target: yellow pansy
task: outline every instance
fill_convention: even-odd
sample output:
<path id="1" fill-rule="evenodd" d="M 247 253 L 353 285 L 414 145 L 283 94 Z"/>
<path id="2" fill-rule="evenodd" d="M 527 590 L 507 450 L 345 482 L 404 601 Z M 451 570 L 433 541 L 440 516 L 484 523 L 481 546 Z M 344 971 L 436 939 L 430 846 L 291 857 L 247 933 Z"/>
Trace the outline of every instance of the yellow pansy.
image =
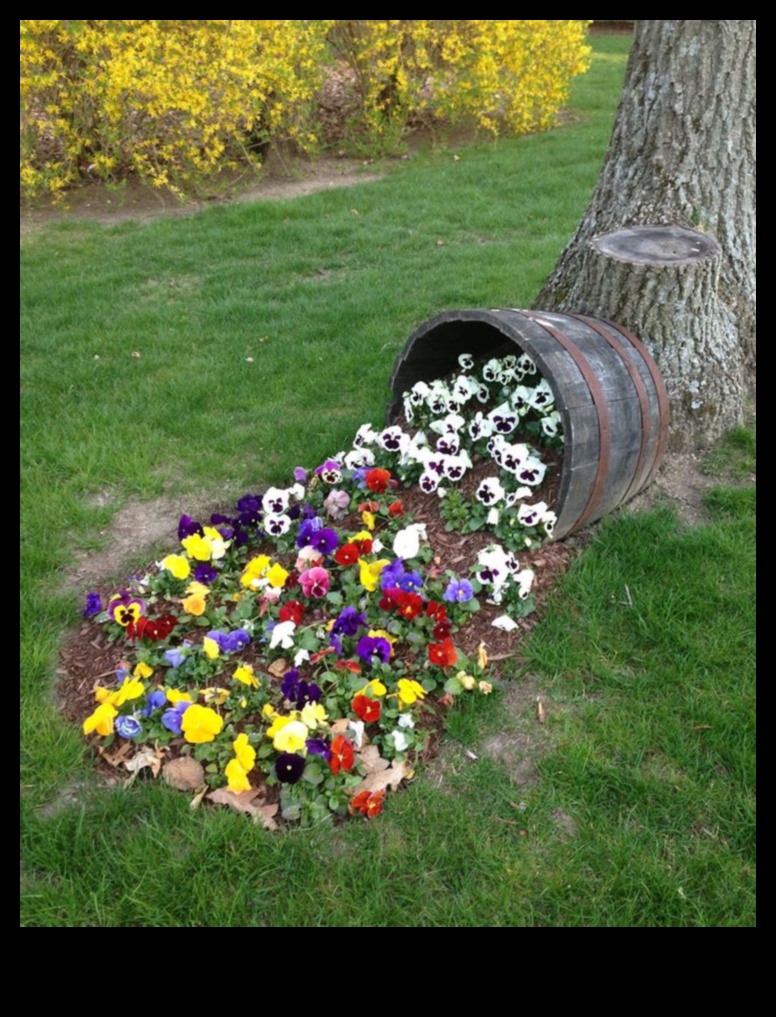
<path id="1" fill-rule="evenodd" d="M 133 674 L 136 678 L 144 679 L 152 676 L 154 670 L 150 666 L 143 662 L 139 662 L 134 669 Z"/>
<path id="2" fill-rule="evenodd" d="M 194 595 L 199 595 L 206 598 L 210 592 L 210 588 L 206 585 L 194 579 L 186 588 L 186 593 Z"/>
<path id="3" fill-rule="evenodd" d="M 205 636 L 202 644 L 203 651 L 209 659 L 215 659 L 219 657 L 220 653 L 220 648 L 217 642 L 212 638 L 208 636 Z"/>
<path id="4" fill-rule="evenodd" d="M 262 714 L 264 718 L 274 722 L 277 717 L 280 716 L 277 712 L 271 705 L 272 704 L 266 703 L 262 708 Z"/>
<path id="5" fill-rule="evenodd" d="M 228 790 L 235 793 L 251 790 L 251 785 L 248 779 L 246 770 L 237 758 L 231 759 L 225 768 L 225 775 L 228 781 Z"/>
<path id="6" fill-rule="evenodd" d="M 187 742 L 197 744 L 213 741 L 222 728 L 224 721 L 213 709 L 194 704 L 184 712 L 181 723 L 181 728 Z"/>
<path id="7" fill-rule="evenodd" d="M 386 686 L 378 679 L 373 679 L 356 694 L 369 696 L 380 697 L 385 695 L 387 691 Z"/>
<path id="8" fill-rule="evenodd" d="M 145 691 L 145 687 L 139 678 L 134 678 L 126 677 L 118 690 L 110 696 L 108 701 L 116 706 L 121 706 L 127 701 L 136 699 L 143 695 Z"/>
<path id="9" fill-rule="evenodd" d="M 199 534 L 193 534 L 185 538 L 183 538 L 181 542 L 189 557 L 199 561 L 209 561 L 211 556 L 211 546 L 209 541 Z"/>
<path id="10" fill-rule="evenodd" d="M 221 687 L 209 687 L 200 690 L 200 694 L 204 699 L 206 703 L 215 703 L 215 705 L 222 705 L 229 696 L 229 690 Z"/>
<path id="11" fill-rule="evenodd" d="M 182 555 L 170 554 L 161 561 L 162 568 L 170 572 L 175 579 L 184 580 L 190 575 L 190 565 L 188 559 Z"/>
<path id="12" fill-rule="evenodd" d="M 255 675 L 252 665 L 240 665 L 233 673 L 232 677 L 242 683 L 256 689 L 260 684 Z"/>
<path id="13" fill-rule="evenodd" d="M 289 576 L 289 572 L 276 562 L 267 572 L 266 577 L 270 584 L 274 588 L 282 588 L 285 584 Z"/>
<path id="14" fill-rule="evenodd" d="M 223 539 L 219 531 L 213 527 L 205 526 L 204 531 L 205 539 L 209 541 L 212 559 L 215 560 L 222 558 L 225 554 L 231 542 Z"/>
<path id="15" fill-rule="evenodd" d="M 241 584 L 246 587 L 252 588 L 256 586 L 269 566 L 271 559 L 266 555 L 258 555 L 250 560 L 246 565 L 241 576 Z"/>
<path id="16" fill-rule="evenodd" d="M 367 511 L 362 511 L 361 516 L 362 520 L 370 532 L 370 538 L 371 536 L 371 531 L 374 531 L 375 527 L 376 521 L 375 515 L 371 512 Z"/>
<path id="17" fill-rule="evenodd" d="M 105 702 L 98 706 L 95 710 L 83 723 L 83 732 L 86 736 L 95 730 L 99 735 L 106 736 L 112 734 L 114 730 L 114 719 L 119 713 L 111 703 Z"/>
<path id="18" fill-rule="evenodd" d="M 256 756 L 256 751 L 249 743 L 249 739 L 247 733 L 241 733 L 235 740 L 232 745 L 236 758 L 247 773 L 254 767 Z"/>
<path id="19" fill-rule="evenodd" d="M 361 585 L 369 592 L 376 591 L 380 574 L 389 563 L 389 559 L 384 559 L 369 563 L 364 559 L 358 559 L 360 570 L 360 579 Z"/>
<path id="20" fill-rule="evenodd" d="M 273 737 L 273 747 L 280 752 L 300 752 L 306 748 L 306 743 L 310 733 L 306 725 L 302 721 L 290 720 Z"/>
<path id="21" fill-rule="evenodd" d="M 175 705 L 179 702 L 185 702 L 192 703 L 192 698 L 189 693 L 181 692 L 176 689 L 170 689 L 166 691 L 167 700 L 173 705 Z"/>
<path id="22" fill-rule="evenodd" d="M 202 615 L 206 608 L 206 599 L 202 594 L 195 593 L 181 600 L 181 605 L 185 613 L 198 617 Z"/>
<path id="23" fill-rule="evenodd" d="M 319 724 L 324 723 L 328 718 L 325 708 L 319 703 L 307 702 L 301 712 L 301 721 L 311 730 L 315 730 Z"/>
<path id="24" fill-rule="evenodd" d="M 419 699 L 425 698 L 426 692 L 421 685 L 417 681 L 410 679 L 399 679 L 398 683 L 398 696 L 401 702 L 407 705 L 412 705 Z"/>

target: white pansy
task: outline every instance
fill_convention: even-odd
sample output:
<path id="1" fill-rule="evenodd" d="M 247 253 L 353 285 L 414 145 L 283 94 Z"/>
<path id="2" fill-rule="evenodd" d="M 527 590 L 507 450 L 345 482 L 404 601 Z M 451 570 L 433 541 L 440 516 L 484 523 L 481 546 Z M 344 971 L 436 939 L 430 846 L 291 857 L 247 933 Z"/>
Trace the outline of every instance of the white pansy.
<path id="1" fill-rule="evenodd" d="M 265 532 L 271 536 L 282 536 L 290 529 L 291 521 L 289 517 L 285 515 L 279 515 L 269 514 L 264 516 L 261 525 Z"/>
<path id="2" fill-rule="evenodd" d="M 397 723 L 400 728 L 411 729 L 415 727 L 415 721 L 410 713 L 403 713 L 398 719 Z"/>
<path id="3" fill-rule="evenodd" d="M 534 570 L 530 569 L 523 569 L 517 576 L 517 581 L 519 588 L 519 595 L 521 599 L 525 599 L 531 591 L 535 576 Z"/>
<path id="4" fill-rule="evenodd" d="M 458 413 L 454 412 L 449 412 L 440 420 L 435 421 L 430 424 L 430 429 L 439 434 L 458 433 L 464 426 L 466 422 L 465 418 Z"/>
<path id="5" fill-rule="evenodd" d="M 439 485 L 440 479 L 439 475 L 432 471 L 426 471 L 420 476 L 418 483 L 419 487 L 427 494 L 434 493 L 437 489 Z"/>
<path id="6" fill-rule="evenodd" d="M 525 374 L 535 374 L 537 369 L 534 361 L 529 355 L 524 353 L 519 357 L 517 368 Z"/>
<path id="7" fill-rule="evenodd" d="M 291 620 L 277 623 L 272 631 L 270 639 L 270 649 L 274 649 L 279 646 L 283 649 L 289 649 L 293 647 L 294 643 L 293 634 L 296 628 L 296 624 Z"/>
<path id="8" fill-rule="evenodd" d="M 552 536 L 557 519 L 556 513 L 552 511 L 548 511 L 544 515 L 541 521 L 545 529 L 545 531 L 548 536 Z"/>
<path id="9" fill-rule="evenodd" d="M 543 517 L 548 507 L 545 502 L 539 502 L 534 505 L 522 504 L 519 509 L 517 514 L 518 520 L 521 524 L 527 527 L 532 527 L 537 525 L 543 521 Z"/>
<path id="10" fill-rule="evenodd" d="M 482 403 L 487 403 L 490 398 L 490 391 L 486 385 L 480 385 L 475 397 Z"/>
<path id="11" fill-rule="evenodd" d="M 497 380 L 501 369 L 501 362 L 495 358 L 488 361 L 482 368 L 482 376 L 486 382 L 493 382 Z"/>
<path id="12" fill-rule="evenodd" d="M 529 387 L 519 385 L 513 390 L 510 401 L 513 408 L 521 417 L 526 415 L 531 408 L 531 401 L 532 391 Z"/>
<path id="13" fill-rule="evenodd" d="M 456 434 L 442 434 L 436 443 L 437 450 L 445 455 L 455 456 L 459 451 L 460 447 L 460 437 Z"/>
<path id="14" fill-rule="evenodd" d="M 353 447 L 361 447 L 373 444 L 377 441 L 378 433 L 372 428 L 371 424 L 367 423 L 360 426 L 353 441 Z"/>
<path id="15" fill-rule="evenodd" d="M 274 515 L 278 515 L 285 512 L 289 505 L 289 491 L 286 489 L 281 489 L 274 487 L 270 487 L 263 496 L 262 505 L 265 512 Z"/>
<path id="16" fill-rule="evenodd" d="M 517 413 L 510 407 L 509 403 L 505 402 L 494 409 L 488 416 L 495 431 L 503 435 L 511 433 L 517 425 L 518 419 Z"/>
<path id="17" fill-rule="evenodd" d="M 292 495 L 296 501 L 300 501 L 304 499 L 305 495 L 305 486 L 299 483 L 295 483 L 292 487 L 288 489 L 290 494 Z"/>
<path id="18" fill-rule="evenodd" d="M 494 505 L 503 500 L 505 491 L 498 478 L 491 477 L 483 479 L 476 491 L 476 497 L 479 502 L 487 507 Z"/>
<path id="19" fill-rule="evenodd" d="M 310 660 L 310 654 L 308 650 L 304 649 L 299 649 L 294 657 L 294 666 L 298 668 Z"/>
<path id="20" fill-rule="evenodd" d="M 430 390 L 429 386 L 423 381 L 417 381 L 410 390 L 408 394 L 408 398 L 411 404 L 416 407 L 421 405 L 429 394 Z"/>
<path id="21" fill-rule="evenodd" d="M 554 403 L 554 396 L 551 388 L 546 379 L 542 378 L 538 384 L 532 389 L 531 404 L 535 409 L 549 409 Z"/>
<path id="22" fill-rule="evenodd" d="M 495 508 L 491 508 L 488 513 L 487 520 L 487 524 L 491 526 L 497 526 L 500 518 L 500 514 L 499 510 Z"/>
<path id="23" fill-rule="evenodd" d="M 425 524 L 411 524 L 398 532 L 394 538 L 393 547 L 393 551 L 396 557 L 401 558 L 405 560 L 415 558 L 419 552 L 421 540 L 427 540 L 426 528 Z"/>
<path id="24" fill-rule="evenodd" d="M 506 614 L 500 616 L 493 620 L 492 626 L 502 631 L 509 632 L 513 631 L 518 628 L 517 623 Z"/>
<path id="25" fill-rule="evenodd" d="M 374 465 L 375 461 L 374 453 L 368 448 L 356 448 L 347 453 L 343 458 L 344 465 L 347 469 L 354 470 L 364 467 L 370 467 Z"/>
<path id="26" fill-rule="evenodd" d="M 467 471 L 472 466 L 471 459 L 464 449 L 457 455 L 444 457 L 444 475 L 450 480 L 454 482 L 460 481 Z"/>
<path id="27" fill-rule="evenodd" d="M 542 418 L 541 423 L 542 430 L 544 435 L 551 438 L 558 435 L 561 425 L 561 417 L 559 411 L 554 411 Z"/>
<path id="28" fill-rule="evenodd" d="M 405 434 L 399 426 L 395 425 L 384 429 L 378 437 L 378 442 L 384 450 L 391 452 L 400 452 L 407 447 L 410 441 L 409 435 Z"/>
<path id="29" fill-rule="evenodd" d="M 458 362 L 462 369 L 467 370 L 471 370 L 474 365 L 474 358 L 471 354 L 466 353 L 459 355 Z"/>
<path id="30" fill-rule="evenodd" d="M 517 472 L 516 476 L 521 483 L 532 486 L 537 486 L 541 484 L 544 478 L 546 470 L 546 465 L 536 457 L 530 456 L 521 466 Z"/>
<path id="31" fill-rule="evenodd" d="M 357 720 L 350 720 L 348 724 L 348 730 L 353 732 L 352 740 L 355 748 L 357 749 L 361 749 L 363 743 L 365 724 L 363 721 Z"/>
<path id="32" fill-rule="evenodd" d="M 395 752 L 403 752 L 409 747 L 409 743 L 405 734 L 405 733 L 397 728 L 390 732 L 389 737 L 393 740 Z"/>

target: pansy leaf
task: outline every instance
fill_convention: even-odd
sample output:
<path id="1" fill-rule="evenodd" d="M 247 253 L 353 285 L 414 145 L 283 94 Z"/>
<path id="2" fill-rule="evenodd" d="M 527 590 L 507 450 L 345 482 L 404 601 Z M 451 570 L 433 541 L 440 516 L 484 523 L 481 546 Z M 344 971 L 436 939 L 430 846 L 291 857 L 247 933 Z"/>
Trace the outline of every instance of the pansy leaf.
<path id="1" fill-rule="evenodd" d="M 302 776 L 302 779 L 313 785 L 321 784 L 324 778 L 320 766 L 316 763 L 311 763 L 306 766 Z"/>
<path id="2" fill-rule="evenodd" d="M 452 695 L 458 695 L 464 690 L 457 678 L 451 677 L 446 680 L 444 687 L 444 691 Z"/>

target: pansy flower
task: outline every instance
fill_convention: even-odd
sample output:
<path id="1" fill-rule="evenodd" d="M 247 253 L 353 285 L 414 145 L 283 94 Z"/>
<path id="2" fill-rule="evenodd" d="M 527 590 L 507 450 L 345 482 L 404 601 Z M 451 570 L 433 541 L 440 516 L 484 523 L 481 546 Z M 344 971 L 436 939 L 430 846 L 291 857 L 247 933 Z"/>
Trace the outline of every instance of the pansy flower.
<path id="1" fill-rule="evenodd" d="M 385 793 L 384 789 L 372 792 L 368 790 L 363 790 L 355 795 L 351 800 L 349 806 L 349 810 L 352 815 L 360 814 L 368 818 L 372 818 L 382 812 L 384 804 Z"/>
<path id="2" fill-rule="evenodd" d="M 200 523 L 192 519 L 191 516 L 185 514 L 180 517 L 178 525 L 178 538 L 181 542 L 185 538 L 196 534 L 203 535 L 203 529 Z"/>
<path id="3" fill-rule="evenodd" d="M 140 616 L 145 613 L 145 604 L 143 600 L 135 596 L 126 590 L 122 590 L 111 598 L 107 608 L 109 617 L 123 627 L 127 626 L 132 622 L 136 622 Z"/>
<path id="4" fill-rule="evenodd" d="M 314 470 L 316 474 L 325 484 L 334 485 L 340 483 L 342 476 L 340 463 L 336 460 L 328 459 Z"/>
<path id="5" fill-rule="evenodd" d="M 181 727 L 185 740 L 190 743 L 199 744 L 213 741 L 220 732 L 224 722 L 222 717 L 209 707 L 204 707 L 197 704 L 191 704 L 184 714 L 181 723 Z"/>
<path id="6" fill-rule="evenodd" d="M 305 766 L 305 761 L 303 757 L 293 752 L 281 752 L 277 757 L 275 763 L 275 772 L 279 781 L 283 783 L 293 784 L 299 781 L 302 776 Z"/>
<path id="7" fill-rule="evenodd" d="M 375 722 L 380 719 L 381 711 L 381 705 L 379 701 L 370 699 L 363 695 L 356 695 L 352 702 L 352 708 L 360 720 L 366 723 Z"/>
<path id="8" fill-rule="evenodd" d="M 376 468 L 369 471 L 365 476 L 366 485 L 370 490 L 376 493 L 382 493 L 387 490 L 391 479 L 391 474 L 388 470 Z"/>
<path id="9" fill-rule="evenodd" d="M 429 644 L 428 649 L 428 658 L 430 662 L 444 668 L 454 665 L 457 661 L 457 652 L 450 637 L 446 637 L 441 643 Z"/>
<path id="10" fill-rule="evenodd" d="M 338 735 L 332 740 L 330 748 L 331 756 L 329 760 L 329 765 L 332 773 L 336 775 L 341 771 L 349 772 L 354 764 L 355 760 L 354 748 L 351 742 L 343 735 Z"/>
<path id="11" fill-rule="evenodd" d="M 451 603 L 465 603 L 469 601 L 473 598 L 473 588 L 471 583 L 465 579 L 459 579 L 453 578 L 450 581 L 443 595 L 444 600 Z"/>
<path id="12" fill-rule="evenodd" d="M 305 611 L 304 605 L 299 601 L 295 600 L 287 601 L 280 607 L 279 614 L 279 622 L 292 621 L 298 626 L 302 621 Z"/>
<path id="13" fill-rule="evenodd" d="M 114 728 L 117 734 L 128 740 L 138 736 L 142 731 L 142 726 L 135 716 L 131 715 L 127 715 L 117 717 L 114 722 Z"/>
<path id="14" fill-rule="evenodd" d="M 97 592 L 90 592 L 86 594 L 86 602 L 82 614 L 84 618 L 89 618 L 99 613 L 102 609 L 102 604 L 100 594 Z"/>
<path id="15" fill-rule="evenodd" d="M 324 568 L 316 567 L 307 570 L 300 575 L 299 579 L 304 595 L 309 598 L 321 599 L 325 597 L 330 585 L 330 579 L 329 574 Z"/>

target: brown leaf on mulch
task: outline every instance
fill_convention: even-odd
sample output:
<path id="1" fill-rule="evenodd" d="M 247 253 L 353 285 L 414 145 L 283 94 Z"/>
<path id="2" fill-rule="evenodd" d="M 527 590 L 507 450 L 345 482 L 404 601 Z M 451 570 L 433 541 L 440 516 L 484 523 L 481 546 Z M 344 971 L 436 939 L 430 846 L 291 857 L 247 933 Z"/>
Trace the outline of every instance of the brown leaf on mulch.
<path id="1" fill-rule="evenodd" d="M 402 780 L 411 779 L 414 772 L 407 760 L 394 760 L 391 766 L 378 772 L 369 773 L 354 790 L 354 794 L 364 791 L 372 792 L 389 789 L 397 789 Z"/>
<path id="2" fill-rule="evenodd" d="M 221 788 L 206 795 L 206 798 L 214 804 L 226 806 L 236 811 L 249 814 L 255 823 L 263 825 L 264 829 L 275 831 L 278 827 L 273 817 L 278 813 L 279 803 L 264 805 L 264 797 L 259 797 L 260 793 L 257 789 L 238 793 Z"/>
<path id="3" fill-rule="evenodd" d="M 182 756 L 166 763 L 163 769 L 162 775 L 167 784 L 177 790 L 184 791 L 194 790 L 202 786 L 205 782 L 205 772 L 200 762 L 189 756 Z"/>

